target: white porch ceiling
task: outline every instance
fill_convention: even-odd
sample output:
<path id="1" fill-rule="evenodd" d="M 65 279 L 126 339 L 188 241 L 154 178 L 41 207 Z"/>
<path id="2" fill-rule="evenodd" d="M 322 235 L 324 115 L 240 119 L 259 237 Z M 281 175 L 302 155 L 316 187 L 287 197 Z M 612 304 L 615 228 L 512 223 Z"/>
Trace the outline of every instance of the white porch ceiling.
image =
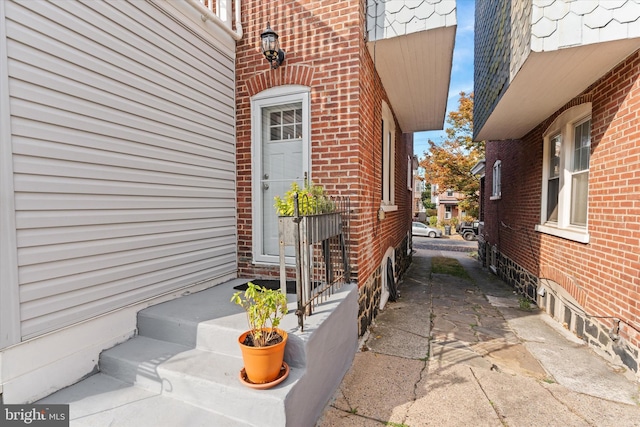
<path id="1" fill-rule="evenodd" d="M 406 35 L 379 40 L 366 43 L 397 119 L 403 132 L 413 132 L 431 130 L 439 130 L 443 128 L 447 102 L 451 72 L 456 25 L 417 32 Z"/>
<path id="2" fill-rule="evenodd" d="M 521 138 L 573 98 L 578 95 L 603 75 L 640 47 L 638 39 L 635 38 L 562 49 L 546 52 L 531 52 L 486 121 L 482 128 L 476 134 L 475 140 L 500 140 Z"/>

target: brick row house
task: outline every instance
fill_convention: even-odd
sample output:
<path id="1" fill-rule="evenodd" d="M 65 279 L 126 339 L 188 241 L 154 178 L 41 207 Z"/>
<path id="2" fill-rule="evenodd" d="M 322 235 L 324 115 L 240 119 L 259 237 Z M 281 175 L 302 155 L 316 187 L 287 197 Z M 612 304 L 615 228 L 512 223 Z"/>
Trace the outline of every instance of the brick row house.
<path id="1" fill-rule="evenodd" d="M 477 0 L 476 5 L 474 140 L 486 140 L 486 160 L 475 169 L 484 176 L 482 208 L 483 229 L 480 244 L 481 261 L 497 274 L 533 300 L 551 316 L 607 358 L 622 364 L 640 376 L 640 119 L 640 3 L 633 1 L 568 2 L 535 0 L 512 2 Z"/>
<path id="2" fill-rule="evenodd" d="M 30 403 L 100 370 L 88 380 L 105 388 L 79 383 L 79 400 L 93 396 L 101 407 L 97 416 L 118 416 L 117 410 L 174 415 L 178 392 L 181 384 L 185 402 L 188 416 L 200 416 L 191 404 L 218 413 L 241 403 L 247 392 L 235 380 L 241 367 L 236 340 L 202 337 L 217 320 L 224 324 L 216 333 L 229 334 L 231 323 L 247 327 L 244 313 L 228 301 L 235 285 L 257 277 L 277 277 L 274 196 L 283 193 L 292 181 L 306 178 L 325 187 L 330 195 L 350 196 L 352 212 L 350 236 L 353 301 L 353 325 L 337 329 L 353 331 L 348 345 L 324 347 L 356 351 L 359 291 L 360 332 L 364 331 L 377 309 L 384 284 L 381 269 L 390 258 L 397 279 L 410 262 L 413 157 L 412 131 L 443 128 L 456 24 L 455 1 L 247 1 L 233 0 L 59 1 L 8 0 L 0 2 L 0 398 L 3 403 Z M 279 408 L 283 418 L 289 404 L 303 409 L 305 420 L 290 425 L 310 425 L 332 392 L 326 373 L 291 364 L 294 379 L 285 387 L 299 391 Z M 287 58 L 273 70 L 260 50 L 260 35 L 269 24 L 278 34 Z M 142 405 L 141 394 L 125 394 L 140 382 L 156 387 L 148 397 L 153 411 L 109 406 L 118 392 Z M 49 402 L 69 403 L 75 386 Z M 127 378 L 106 378 L 104 367 Z M 187 300 L 179 311 L 169 304 Z M 192 377 L 203 389 L 194 394 Z M 216 415 L 200 414 L 216 425 Z M 198 347 L 212 341 L 214 349 Z M 141 325 L 141 317 L 155 323 Z"/>
<path id="3" fill-rule="evenodd" d="M 412 132 L 443 127 L 455 32 L 455 2 L 401 1 L 266 1 L 243 1 L 246 37 L 238 43 L 237 80 L 238 257 L 240 275 L 248 277 L 269 277 L 278 275 L 278 239 L 273 197 L 284 194 L 293 180 L 301 184 L 306 179 L 325 188 L 330 195 L 349 196 L 353 210 L 350 234 L 352 280 L 357 282 L 360 292 L 359 333 L 363 333 L 378 309 L 386 278 L 384 274 L 389 258 L 394 267 L 396 281 L 410 263 L 414 160 Z M 271 70 L 260 50 L 258 36 L 269 24 L 279 35 L 280 46 L 286 53 L 284 64 Z M 266 117 L 280 117 L 280 112 L 292 118 L 301 133 L 286 136 L 277 130 L 275 136 L 267 131 Z"/>
<path id="4" fill-rule="evenodd" d="M 431 201 L 436 204 L 438 223 L 452 224 L 452 219 L 462 222 L 465 216 L 465 212 L 459 207 L 459 202 L 465 198 L 464 194 L 450 190 L 442 191 L 434 184 L 431 186 L 433 193 Z"/>

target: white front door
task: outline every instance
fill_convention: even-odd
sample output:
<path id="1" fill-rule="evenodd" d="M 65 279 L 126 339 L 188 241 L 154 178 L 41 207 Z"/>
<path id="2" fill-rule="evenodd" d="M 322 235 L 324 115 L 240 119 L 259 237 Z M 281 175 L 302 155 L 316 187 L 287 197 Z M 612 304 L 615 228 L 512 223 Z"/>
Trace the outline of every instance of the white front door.
<path id="1" fill-rule="evenodd" d="M 254 249 L 254 259 L 260 262 L 277 263 L 279 253 L 278 218 L 274 206 L 274 198 L 278 196 L 283 197 L 294 181 L 302 186 L 308 174 L 309 159 L 308 148 L 309 143 L 308 110 L 308 90 L 301 94 L 268 97 L 255 101 L 253 128 L 254 142 L 254 169 L 253 173 L 254 205 L 254 225 L 253 229 Z M 288 257 L 294 256 L 294 247 L 288 247 L 285 252 Z"/>
<path id="2" fill-rule="evenodd" d="M 304 171 L 302 165 L 302 103 L 294 103 L 263 108 L 262 133 L 263 154 L 262 159 L 262 190 L 261 195 L 263 202 L 263 254 L 277 256 L 279 252 L 279 245 L 277 219 L 277 214 L 274 207 L 274 197 L 279 196 L 283 197 L 293 181 L 302 186 L 304 182 Z M 285 252 L 289 256 L 293 255 L 293 247 L 288 247 Z"/>

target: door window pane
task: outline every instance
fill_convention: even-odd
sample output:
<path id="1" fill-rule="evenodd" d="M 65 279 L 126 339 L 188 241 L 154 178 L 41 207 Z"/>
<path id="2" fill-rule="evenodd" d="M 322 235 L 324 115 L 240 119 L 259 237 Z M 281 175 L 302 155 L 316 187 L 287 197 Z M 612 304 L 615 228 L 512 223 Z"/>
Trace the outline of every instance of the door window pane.
<path id="1" fill-rule="evenodd" d="M 265 108 L 263 114 L 268 114 L 268 128 L 269 141 L 274 142 L 302 138 L 302 110 L 299 103 L 295 103 L 274 107 Z"/>
<path id="2" fill-rule="evenodd" d="M 294 123 L 295 113 L 294 115 L 294 110 L 286 110 L 284 111 L 283 112 L 283 123 L 287 124 L 291 124 Z"/>
<path id="3" fill-rule="evenodd" d="M 294 126 L 283 126 L 283 132 L 282 139 L 291 139 L 295 138 L 294 131 Z"/>

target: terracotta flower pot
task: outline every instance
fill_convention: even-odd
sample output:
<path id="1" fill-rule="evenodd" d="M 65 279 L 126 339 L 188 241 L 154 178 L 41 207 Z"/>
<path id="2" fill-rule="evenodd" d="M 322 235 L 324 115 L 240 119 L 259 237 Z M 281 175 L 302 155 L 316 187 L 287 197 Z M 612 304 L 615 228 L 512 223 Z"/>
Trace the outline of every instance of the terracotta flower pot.
<path id="1" fill-rule="evenodd" d="M 257 384 L 263 384 L 271 382 L 277 379 L 283 366 L 284 352 L 288 336 L 287 332 L 280 329 L 275 329 L 284 339 L 279 343 L 271 346 L 259 347 L 248 346 L 243 343 L 249 331 L 242 334 L 238 340 L 242 353 L 246 375 L 251 382 Z"/>

